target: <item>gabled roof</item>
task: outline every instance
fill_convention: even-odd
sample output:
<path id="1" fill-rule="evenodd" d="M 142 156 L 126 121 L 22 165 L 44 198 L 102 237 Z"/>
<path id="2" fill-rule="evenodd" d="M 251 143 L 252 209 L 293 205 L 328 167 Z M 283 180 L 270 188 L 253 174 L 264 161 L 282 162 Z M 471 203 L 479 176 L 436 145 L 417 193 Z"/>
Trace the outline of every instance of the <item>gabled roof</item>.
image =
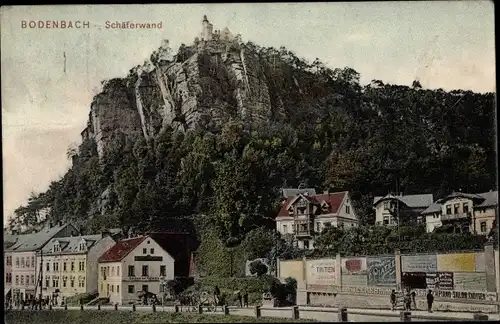
<path id="1" fill-rule="evenodd" d="M 293 197 L 294 197 L 302 193 L 307 193 L 307 195 L 312 196 L 316 195 L 316 192 L 314 188 L 304 188 L 300 189 L 296 188 L 283 188 L 282 191 L 282 196 L 286 198 Z"/>
<path id="2" fill-rule="evenodd" d="M 118 242 L 105 252 L 97 261 L 101 263 L 106 262 L 119 262 L 131 252 L 145 240 L 149 236 L 134 237 L 136 238 L 125 239 Z"/>
<path id="3" fill-rule="evenodd" d="M 474 194 L 458 192 L 453 192 L 449 195 L 443 198 L 438 200 L 435 202 L 421 213 L 422 215 L 440 212 L 443 204 L 446 201 L 453 198 L 457 198 L 461 197 L 471 199 L 480 202 L 472 206 L 473 208 L 482 207 L 489 207 L 498 205 L 498 191 L 491 191 L 487 192 L 478 194 Z"/>
<path id="4" fill-rule="evenodd" d="M 326 210 L 321 209 L 321 214 L 337 214 L 341 204 L 347 192 L 336 192 L 338 193 L 333 193 L 317 195 L 309 196 L 301 195 L 297 195 L 303 197 L 314 204 L 320 206 L 323 201 L 329 205 Z M 293 197 L 289 197 L 282 206 L 278 214 L 278 217 L 284 217 L 289 216 L 288 208 L 291 203 L 293 204 L 294 200 L 296 200 L 297 196 Z"/>
<path id="5" fill-rule="evenodd" d="M 498 204 L 498 191 L 489 191 L 491 192 L 487 192 L 478 194 L 480 196 L 485 199 L 484 200 L 484 201 L 478 205 L 473 207 L 484 207 L 497 206 Z"/>
<path id="6" fill-rule="evenodd" d="M 81 253 L 79 250 L 79 245 L 82 240 L 85 240 L 87 246 L 87 250 L 93 246 L 104 237 L 100 234 L 97 235 L 92 235 L 78 236 L 68 237 L 54 238 L 48 242 L 46 246 L 42 250 L 43 254 L 60 254 L 60 253 L 64 254 Z M 60 248 L 61 248 L 60 252 L 54 252 L 53 250 L 55 242 L 59 242 Z"/>
<path id="7" fill-rule="evenodd" d="M 381 202 L 385 200 L 392 200 L 396 199 L 403 203 L 407 206 L 411 208 L 425 208 L 429 206 L 433 203 L 433 195 L 431 194 L 402 195 L 398 196 L 396 195 L 389 194 L 383 197 L 374 197 L 373 205 L 376 205 Z"/>
<path id="8" fill-rule="evenodd" d="M 29 234 L 23 235 L 21 239 L 12 247 L 15 252 L 24 252 L 35 251 L 39 250 L 44 247 L 46 243 L 50 241 L 53 237 L 63 230 L 68 226 L 73 226 L 70 224 L 66 224 L 64 225 L 56 226 L 49 228 L 43 228 L 41 231 Z"/>
<path id="9" fill-rule="evenodd" d="M 420 213 L 423 215 L 435 213 L 439 213 L 441 210 L 442 205 L 438 202 L 436 202 L 432 204 L 427 208 L 423 211 Z"/>

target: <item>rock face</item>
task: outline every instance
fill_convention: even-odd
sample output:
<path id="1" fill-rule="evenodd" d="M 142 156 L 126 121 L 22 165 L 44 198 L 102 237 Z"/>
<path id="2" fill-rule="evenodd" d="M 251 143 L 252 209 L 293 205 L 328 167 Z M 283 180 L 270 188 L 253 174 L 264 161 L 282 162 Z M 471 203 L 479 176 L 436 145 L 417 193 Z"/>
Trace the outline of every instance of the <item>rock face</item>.
<path id="1" fill-rule="evenodd" d="M 141 133 L 146 139 L 151 138 L 168 127 L 184 131 L 199 127 L 216 130 L 231 119 L 239 119 L 249 126 L 281 118 L 284 114 L 283 97 L 276 89 L 277 82 L 273 82 L 273 86 L 269 85 L 269 67 L 255 48 L 241 43 L 239 37 L 229 37 L 226 30 L 221 38 L 219 34 L 210 41 L 196 40 L 193 46 L 181 46 L 176 56 L 163 55 L 168 51 L 162 47 L 156 57 L 150 62 L 132 69 L 127 78 L 110 80 L 106 83 L 102 92 L 95 97 L 92 103 L 87 127 L 82 133 L 82 138 L 93 138 L 97 144 L 99 156 L 102 157 L 113 134 L 118 132 L 128 135 Z"/>

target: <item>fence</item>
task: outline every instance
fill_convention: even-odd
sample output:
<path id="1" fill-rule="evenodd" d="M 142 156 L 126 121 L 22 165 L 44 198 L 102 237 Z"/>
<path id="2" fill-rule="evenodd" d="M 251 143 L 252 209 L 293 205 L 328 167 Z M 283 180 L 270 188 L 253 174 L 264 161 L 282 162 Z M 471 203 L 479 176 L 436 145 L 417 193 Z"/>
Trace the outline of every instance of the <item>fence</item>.
<path id="1" fill-rule="evenodd" d="M 297 306 L 282 308 L 278 308 L 254 306 L 253 309 L 223 306 L 205 306 L 199 305 L 192 307 L 176 305 L 172 307 L 166 307 L 154 305 L 150 306 L 119 306 L 116 304 L 113 306 L 91 306 L 69 307 L 66 305 L 63 307 L 54 307 L 50 306 L 46 309 L 51 310 L 55 309 L 64 310 L 90 310 L 99 311 L 103 310 L 126 311 L 148 311 L 155 312 L 159 311 L 168 312 L 191 312 L 215 314 L 234 315 L 248 316 L 248 314 L 241 314 L 242 310 L 252 311 L 251 315 L 256 318 L 266 317 L 266 311 L 269 318 L 270 317 L 290 318 L 296 320 L 301 318 L 301 314 L 306 315 L 309 313 L 324 313 L 323 321 L 338 322 L 345 322 L 352 321 L 353 316 L 371 317 L 372 321 L 393 321 L 410 322 L 414 319 L 419 321 L 423 320 L 442 321 L 487 321 L 491 320 L 488 315 L 480 313 L 474 314 L 472 318 L 455 317 L 435 315 L 429 315 L 413 314 L 409 311 L 393 312 L 380 312 L 349 309 L 345 307 L 328 309 L 324 308 L 303 307 Z M 269 315 L 269 312 L 279 312 L 278 316 Z M 22 306 L 21 311 L 29 309 Z M 5 310 L 12 311 L 12 307 Z M 311 318 L 311 316 L 305 316 L 306 317 Z M 375 317 L 379 319 L 373 319 Z"/>

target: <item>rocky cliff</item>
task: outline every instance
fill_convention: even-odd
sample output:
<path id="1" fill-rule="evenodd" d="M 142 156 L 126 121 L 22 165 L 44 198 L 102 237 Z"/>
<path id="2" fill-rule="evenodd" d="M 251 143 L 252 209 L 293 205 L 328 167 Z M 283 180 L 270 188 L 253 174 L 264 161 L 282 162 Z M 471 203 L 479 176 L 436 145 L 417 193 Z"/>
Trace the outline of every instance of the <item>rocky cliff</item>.
<path id="1" fill-rule="evenodd" d="M 146 138 L 152 138 L 167 127 L 185 131 L 199 127 L 216 130 L 224 123 L 231 119 L 241 119 L 249 126 L 285 118 L 284 97 L 288 91 L 301 92 L 300 86 L 295 78 L 291 84 L 298 89 L 279 89 L 279 80 L 270 80 L 282 66 L 276 67 L 276 59 L 272 62 L 251 44 L 244 44 L 238 39 L 230 41 L 216 39 L 208 41 L 198 41 L 192 46 L 181 46 L 176 55 L 171 55 L 167 43 L 151 56 L 152 60 L 132 69 L 126 78 L 110 80 L 104 83 L 103 91 L 95 97 L 91 105 L 88 126 L 82 133 L 83 138 L 93 138 L 97 144 L 99 155 L 103 155 L 109 142 L 114 133 L 119 132 L 129 135 L 139 132 Z"/>

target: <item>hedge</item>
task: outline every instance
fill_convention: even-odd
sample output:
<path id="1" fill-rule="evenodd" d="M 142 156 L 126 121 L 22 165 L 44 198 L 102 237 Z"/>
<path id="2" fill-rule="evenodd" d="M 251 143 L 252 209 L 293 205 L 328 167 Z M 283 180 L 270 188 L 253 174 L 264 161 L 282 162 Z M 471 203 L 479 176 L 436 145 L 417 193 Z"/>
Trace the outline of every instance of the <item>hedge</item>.
<path id="1" fill-rule="evenodd" d="M 249 293 L 259 293 L 261 294 L 269 291 L 273 283 L 279 283 L 279 280 L 273 277 L 268 275 L 258 277 L 232 278 L 226 278 L 208 277 L 197 280 L 202 289 L 206 289 L 213 293 L 213 291 L 217 285 L 221 290 L 235 291 L 238 290 L 243 291 Z"/>

